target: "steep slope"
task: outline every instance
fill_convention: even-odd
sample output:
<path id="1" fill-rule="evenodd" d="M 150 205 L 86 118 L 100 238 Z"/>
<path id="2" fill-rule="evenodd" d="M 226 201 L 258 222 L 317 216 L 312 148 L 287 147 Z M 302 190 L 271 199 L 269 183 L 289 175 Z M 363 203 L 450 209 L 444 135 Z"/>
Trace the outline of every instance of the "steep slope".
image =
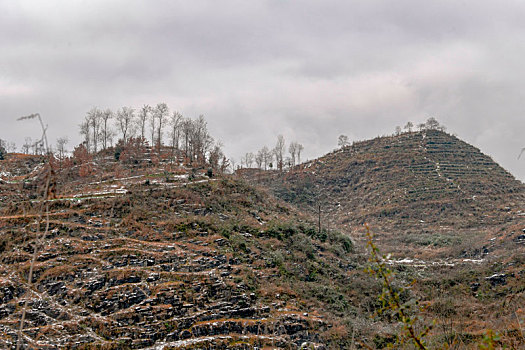
<path id="1" fill-rule="evenodd" d="M 525 274 L 525 186 L 477 149 L 453 136 L 437 130 L 428 130 L 359 142 L 282 173 L 247 169 L 238 173 L 249 181 L 264 184 L 278 196 L 302 209 L 319 216 L 321 225 L 335 227 L 351 236 L 359 253 L 364 251 L 365 232 L 364 223 L 370 224 L 376 246 L 380 247 L 387 265 L 391 267 L 395 275 L 394 281 L 403 280 L 406 284 L 412 283 L 411 292 L 418 297 L 425 310 L 420 316 L 439 325 L 432 333 L 431 348 L 478 348 L 470 342 L 488 329 L 497 329 L 508 340 L 500 347 L 521 348 L 525 342 L 523 325 L 525 321 L 525 288 L 523 281 Z M 385 324 L 380 322 L 371 327 L 377 349 L 400 334 Z M 361 303 L 360 307 L 370 309 L 368 305 Z"/>
<path id="2" fill-rule="evenodd" d="M 303 208 L 312 208 L 321 203 L 322 219 L 340 227 L 346 227 L 348 232 L 360 231 L 362 223 L 369 222 L 379 234 L 396 234 L 397 242 L 391 242 L 394 248 L 400 240 L 425 246 L 456 245 L 459 232 L 475 232 L 483 246 L 485 237 L 481 232 L 493 234 L 522 220 L 525 209 L 525 186 L 479 150 L 453 136 L 438 130 L 427 130 L 359 142 L 297 167 L 284 174 L 250 176 L 260 180 L 271 188 L 276 195 Z"/>
<path id="3" fill-rule="evenodd" d="M 197 174 L 193 180 L 179 168 L 176 174 L 167 171 L 127 174 L 124 178 L 96 181 L 102 174 L 74 181 L 68 185 L 69 192 L 62 192 L 50 204 L 49 228 L 37 253 L 32 289 L 26 283 L 34 248 L 38 245 L 38 225 L 43 233 L 48 220 L 38 221 L 39 200 L 31 200 L 31 190 L 24 190 L 24 182 L 6 181 L 0 189 L 6 196 L 1 214 L 0 317 L 0 348 L 10 348 L 14 346 L 24 298 L 29 296 L 28 313 L 25 328 L 25 343 L 38 348 L 144 348 L 153 346 L 157 349 L 212 347 L 216 349 L 272 346 L 278 348 L 295 348 L 304 343 L 314 345 L 346 341 L 330 333 L 351 306 L 347 271 L 354 265 L 351 240 L 337 233 L 324 231 L 320 234 L 309 224 L 306 217 L 263 192 L 234 179 L 212 178 Z M 18 196 L 10 204 L 8 198 L 16 187 L 26 197 L 23 202 Z"/>

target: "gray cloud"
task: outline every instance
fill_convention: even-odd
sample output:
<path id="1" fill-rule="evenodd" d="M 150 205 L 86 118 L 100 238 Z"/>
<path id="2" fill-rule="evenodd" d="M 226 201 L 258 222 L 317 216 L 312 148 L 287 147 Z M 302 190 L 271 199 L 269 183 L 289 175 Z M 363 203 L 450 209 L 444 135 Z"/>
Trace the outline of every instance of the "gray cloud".
<path id="1" fill-rule="evenodd" d="M 525 146 L 524 89 L 525 73 L 521 67 L 525 51 L 525 5 L 519 1 L 506 2 L 505 6 L 492 1 L 446 1 L 424 2 L 414 0 L 386 1 L 243 1 L 239 0 L 215 1 L 34 1 L 0 1 L 0 115 L 3 127 L 0 137 L 22 144 L 25 135 L 39 135 L 35 125 L 15 121 L 16 117 L 39 111 L 49 124 L 51 139 L 68 134 L 72 144 L 79 142 L 78 125 L 91 106 L 117 108 L 123 105 L 139 106 L 164 101 L 173 109 L 190 116 L 206 115 L 212 133 L 224 143 L 228 153 L 237 159 L 246 151 L 274 144 L 277 133 L 283 133 L 287 140 L 297 140 L 305 145 L 305 157 L 313 158 L 333 149 L 339 134 L 347 134 L 354 140 L 392 133 L 395 127 L 409 120 L 420 122 L 433 115 L 460 137 L 480 148 L 520 179 L 525 179 L 525 161 L 516 159 L 520 149 Z"/>

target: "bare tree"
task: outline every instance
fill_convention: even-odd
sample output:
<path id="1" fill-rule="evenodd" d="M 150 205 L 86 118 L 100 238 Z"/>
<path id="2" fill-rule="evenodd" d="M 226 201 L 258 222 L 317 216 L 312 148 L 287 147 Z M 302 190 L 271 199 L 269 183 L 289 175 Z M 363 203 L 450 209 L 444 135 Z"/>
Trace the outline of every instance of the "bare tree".
<path id="1" fill-rule="evenodd" d="M 193 157 L 196 160 L 200 162 L 205 162 L 206 154 L 210 149 L 213 144 L 213 139 L 210 135 L 207 129 L 207 123 L 203 115 L 201 115 L 194 121 L 193 125 L 194 127 L 192 135 L 193 141 L 192 143 Z"/>
<path id="2" fill-rule="evenodd" d="M 40 141 L 38 140 L 31 145 L 32 150 L 32 154 L 35 155 L 39 155 L 40 153 Z"/>
<path id="3" fill-rule="evenodd" d="M 262 154 L 262 150 L 259 150 L 255 156 L 255 162 L 257 166 L 257 168 L 261 169 L 264 162 L 264 158 Z"/>
<path id="4" fill-rule="evenodd" d="M 113 118 L 113 112 L 108 108 L 101 113 L 102 127 L 101 137 L 102 139 L 102 145 L 104 150 L 108 148 L 108 143 L 112 137 L 113 136 L 113 132 L 111 129 L 109 123 L 108 125 L 109 120 Z"/>
<path id="5" fill-rule="evenodd" d="M 283 135 L 278 135 L 276 145 L 274 148 L 274 151 L 276 159 L 278 169 L 281 171 L 283 170 L 283 161 L 285 145 L 285 140 Z"/>
<path id="6" fill-rule="evenodd" d="M 32 144 L 33 143 L 31 137 L 26 137 L 22 146 L 22 150 L 24 154 L 29 154 L 29 151 Z"/>
<path id="7" fill-rule="evenodd" d="M 191 164 L 195 161 L 202 163 L 206 163 L 206 157 L 213 148 L 213 139 L 210 135 L 207 129 L 207 123 L 203 115 L 194 120 L 182 118 L 178 128 L 179 130 L 182 143 L 181 147 L 184 151 L 184 155 Z"/>
<path id="8" fill-rule="evenodd" d="M 138 123 L 138 124 L 140 131 L 141 139 L 144 140 L 145 138 L 145 134 L 146 122 L 152 111 L 152 107 L 146 104 L 141 107 L 139 114 Z"/>
<path id="9" fill-rule="evenodd" d="M 409 132 L 411 132 L 413 127 L 414 127 L 413 123 L 410 121 L 408 121 L 406 125 L 405 124 L 404 129 L 408 131 Z"/>
<path id="10" fill-rule="evenodd" d="M 294 141 L 295 142 L 291 142 L 289 146 L 290 160 L 290 164 L 291 166 L 295 166 L 296 162 L 296 156 L 298 143 Z"/>
<path id="11" fill-rule="evenodd" d="M 440 126 L 439 122 L 433 117 L 431 117 L 427 119 L 426 124 L 427 128 L 431 130 L 437 130 Z"/>
<path id="12" fill-rule="evenodd" d="M 255 156 L 252 152 L 250 152 L 246 154 L 246 164 L 248 168 L 251 168 L 254 162 Z"/>
<path id="13" fill-rule="evenodd" d="M 153 112 L 155 117 L 156 118 L 158 122 L 157 133 L 157 146 L 160 152 L 160 149 L 162 145 L 162 128 L 167 116 L 169 115 L 169 109 L 166 103 L 158 103 Z"/>
<path id="14" fill-rule="evenodd" d="M 80 129 L 80 134 L 83 136 L 84 140 L 83 142 L 88 152 L 89 152 L 90 148 L 90 125 L 89 121 L 86 116 L 84 121 L 79 125 Z"/>
<path id="15" fill-rule="evenodd" d="M 100 138 L 100 131 L 101 117 L 102 113 L 97 107 L 93 107 L 87 114 L 86 119 L 88 120 L 88 124 L 91 129 L 92 136 L 91 137 L 92 144 L 94 153 L 97 153 L 98 149 L 98 141 Z"/>
<path id="16" fill-rule="evenodd" d="M 243 158 L 241 160 L 241 167 L 243 162 L 245 166 L 247 168 L 251 168 L 253 164 L 255 156 L 254 155 L 252 152 L 247 152 Z"/>
<path id="17" fill-rule="evenodd" d="M 420 131 L 424 131 L 422 130 L 426 129 L 426 124 L 424 123 L 419 123 L 417 126 L 419 130 Z"/>
<path id="18" fill-rule="evenodd" d="M 220 142 L 216 142 L 213 146 L 209 154 L 209 161 L 208 161 L 212 169 L 221 171 L 222 172 L 226 171 L 229 165 L 230 165 L 229 161 L 225 156 L 223 153 L 222 149 L 222 145 Z"/>
<path id="19" fill-rule="evenodd" d="M 262 162 L 264 165 L 264 170 L 267 170 L 268 166 L 269 166 L 273 159 L 273 155 L 272 153 L 267 146 L 265 146 L 259 151 L 260 153 L 262 158 Z"/>
<path id="20" fill-rule="evenodd" d="M 193 127 L 193 121 L 190 119 L 186 119 L 182 121 L 182 132 L 184 148 L 185 155 L 186 159 L 191 157 L 191 149 L 190 151 L 192 137 Z"/>
<path id="21" fill-rule="evenodd" d="M 343 148 L 349 145 L 349 141 L 348 136 L 344 135 L 340 135 L 338 138 L 338 146 L 342 148 Z"/>
<path id="22" fill-rule="evenodd" d="M 178 112 L 173 112 L 172 116 L 170 121 L 172 126 L 171 135 L 172 159 L 174 158 L 174 152 L 177 151 L 177 156 L 179 153 L 179 143 L 182 123 L 184 118 L 182 114 Z"/>
<path id="23" fill-rule="evenodd" d="M 297 146 L 297 150 L 296 148 L 298 163 L 299 165 L 301 162 L 301 157 L 300 159 L 301 152 L 302 152 L 304 148 L 302 144 L 298 143 Z"/>
<path id="24" fill-rule="evenodd" d="M 150 123 L 151 141 L 151 147 L 153 148 L 155 144 L 156 125 L 156 117 L 154 113 L 152 108 L 150 115 Z"/>
<path id="25" fill-rule="evenodd" d="M 17 149 L 16 144 L 15 142 L 6 142 L 4 146 L 5 146 L 5 150 L 9 153 L 14 153 L 16 150 Z"/>
<path id="26" fill-rule="evenodd" d="M 118 126 L 121 132 L 123 142 L 126 143 L 128 138 L 132 132 L 133 123 L 135 115 L 134 114 L 134 109 L 130 107 L 123 107 L 117 111 L 116 119 L 118 124 Z"/>
<path id="27" fill-rule="evenodd" d="M 57 149 L 59 160 L 63 160 L 65 158 L 65 154 L 66 150 L 65 151 L 65 146 L 69 141 L 67 137 L 61 137 L 56 140 L 57 145 Z"/>
<path id="28" fill-rule="evenodd" d="M 16 145 L 14 142 L 10 142 L 3 140 L 0 139 L 0 148 L 2 148 L 4 153 L 14 153 L 16 150 Z"/>
<path id="29" fill-rule="evenodd" d="M 400 126 L 396 126 L 395 129 L 395 135 L 400 135 L 402 131 L 401 127 Z"/>

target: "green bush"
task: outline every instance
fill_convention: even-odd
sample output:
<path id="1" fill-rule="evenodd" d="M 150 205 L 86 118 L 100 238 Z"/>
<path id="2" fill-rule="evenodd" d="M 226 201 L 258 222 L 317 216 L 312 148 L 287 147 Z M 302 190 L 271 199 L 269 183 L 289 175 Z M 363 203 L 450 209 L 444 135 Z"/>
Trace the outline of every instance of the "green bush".
<path id="1" fill-rule="evenodd" d="M 275 223 L 275 222 L 270 224 L 270 227 L 264 232 L 268 237 L 275 238 L 282 241 L 291 237 L 301 231 L 297 227 L 290 223 L 284 222 L 286 223 Z"/>

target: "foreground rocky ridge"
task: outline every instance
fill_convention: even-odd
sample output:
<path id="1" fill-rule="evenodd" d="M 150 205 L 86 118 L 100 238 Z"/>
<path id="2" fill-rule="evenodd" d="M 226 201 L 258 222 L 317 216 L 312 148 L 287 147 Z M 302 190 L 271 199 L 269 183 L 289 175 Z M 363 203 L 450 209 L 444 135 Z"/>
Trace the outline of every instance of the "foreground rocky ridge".
<path id="1" fill-rule="evenodd" d="M 26 201 L 4 202 L 2 221 L 2 263 L 0 270 L 0 347 L 14 348 L 24 297 L 29 297 L 27 320 L 24 328 L 25 344 L 39 348 L 148 348 L 162 349 L 189 348 L 242 348 L 267 345 L 278 348 L 293 348 L 308 344 L 320 348 L 329 341 L 329 331 L 334 325 L 325 309 L 309 300 L 307 283 L 335 277 L 335 283 L 344 283 L 346 272 L 353 261 L 348 255 L 353 245 L 349 239 L 337 233 L 325 232 L 321 238 L 303 216 L 291 208 L 236 180 L 218 179 L 196 174 L 192 180 L 179 169 L 178 173 L 168 173 L 127 176 L 119 180 L 78 182 L 76 193 L 62 193 L 50 203 L 49 228 L 38 250 L 32 288 L 26 282 L 32 255 L 38 240 L 37 226 L 39 201 L 30 199 L 30 191 L 26 192 Z M 10 181 L 2 186 L 3 194 L 14 193 L 14 187 L 23 188 L 24 182 Z M 40 230 L 45 231 L 46 219 L 40 221 Z M 297 289 L 290 288 L 291 283 L 299 284 Z M 27 180 L 35 174 L 26 172 Z"/>

